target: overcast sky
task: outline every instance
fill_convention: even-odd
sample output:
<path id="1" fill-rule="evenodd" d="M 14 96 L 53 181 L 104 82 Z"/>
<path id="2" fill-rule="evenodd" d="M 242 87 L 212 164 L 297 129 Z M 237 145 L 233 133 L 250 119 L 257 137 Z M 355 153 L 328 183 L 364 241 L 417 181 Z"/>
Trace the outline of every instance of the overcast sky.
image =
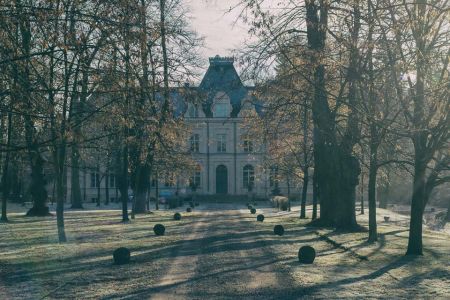
<path id="1" fill-rule="evenodd" d="M 191 23 L 194 30 L 205 39 L 205 47 L 202 52 L 202 56 L 206 59 L 215 55 L 226 56 L 230 56 L 232 50 L 241 46 L 248 36 L 247 31 L 247 27 L 240 21 L 234 24 L 238 15 L 238 11 L 234 10 L 229 13 L 230 9 L 238 0 L 187 0 L 190 9 L 192 18 Z"/>

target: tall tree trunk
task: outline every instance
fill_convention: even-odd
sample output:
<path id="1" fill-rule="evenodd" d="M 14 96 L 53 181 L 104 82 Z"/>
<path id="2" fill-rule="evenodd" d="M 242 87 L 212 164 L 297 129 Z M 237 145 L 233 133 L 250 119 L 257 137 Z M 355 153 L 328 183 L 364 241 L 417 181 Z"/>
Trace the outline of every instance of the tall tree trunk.
<path id="1" fill-rule="evenodd" d="M 127 222 L 129 221 L 128 212 L 128 147 L 126 144 L 123 149 L 122 158 L 122 170 L 120 178 L 120 189 L 122 205 L 122 220 L 123 222 Z"/>
<path id="2" fill-rule="evenodd" d="M 11 151 L 11 147 L 12 125 L 12 100 L 9 107 L 9 111 L 7 115 L 7 129 L 6 154 L 5 159 L 3 165 L 2 189 L 3 193 L 2 204 L 2 209 L 0 221 L 4 222 L 8 222 L 7 213 L 7 202 L 9 197 L 10 191 L 10 180 L 9 167 Z"/>
<path id="3" fill-rule="evenodd" d="M 364 173 L 361 173 L 361 179 L 359 187 L 360 185 L 360 214 L 365 214 L 364 199 Z"/>
<path id="4" fill-rule="evenodd" d="M 65 176 L 57 176 L 56 188 L 57 192 L 57 198 L 56 202 L 57 206 L 56 208 L 57 218 L 57 222 L 58 236 L 59 242 L 65 242 L 67 241 L 65 233 L 64 218 L 64 182 Z M 64 154 L 65 148 L 64 150 L 62 145 L 59 150 L 59 156 L 60 161 L 58 166 L 60 174 L 62 174 L 64 169 L 64 162 L 65 152 Z"/>
<path id="5" fill-rule="evenodd" d="M 411 210 L 410 229 L 408 242 L 407 255 L 423 255 L 422 231 L 423 214 L 426 203 L 426 170 L 429 159 L 427 157 L 427 147 L 428 133 L 425 127 L 427 122 L 425 115 L 425 79 L 427 75 L 427 63 L 424 56 L 426 55 L 425 27 L 423 19 L 426 13 L 427 0 L 418 0 L 415 5 L 415 10 L 417 22 L 417 26 L 415 30 L 416 48 L 416 75 L 415 94 L 413 98 L 414 104 L 413 120 L 415 126 L 412 138 L 414 147 L 414 166 L 413 189 L 411 204 Z"/>
<path id="6" fill-rule="evenodd" d="M 82 200 L 80 182 L 80 173 L 79 156 L 79 152 L 78 145 L 76 142 L 72 145 L 71 152 L 71 191 L 72 203 L 71 208 L 83 209 L 82 203 Z"/>
<path id="7" fill-rule="evenodd" d="M 306 204 L 307 192 L 309 180 L 309 169 L 307 166 L 304 170 L 303 184 L 302 191 L 301 208 L 300 217 L 301 219 L 305 219 L 306 217 Z"/>
<path id="8" fill-rule="evenodd" d="M 96 206 L 99 207 L 101 206 L 101 187 L 102 177 L 100 173 L 100 168 L 98 165 L 97 170 L 96 182 L 97 190 L 97 197 Z"/>
<path id="9" fill-rule="evenodd" d="M 135 198 L 135 213 L 144 213 L 147 211 L 146 208 L 146 199 L 150 170 L 148 164 L 144 164 L 139 167 L 139 168 L 135 184 L 135 188 L 134 192 Z"/>
<path id="10" fill-rule="evenodd" d="M 30 114 L 24 114 L 24 119 L 25 137 L 29 160 L 30 164 L 31 174 L 30 191 L 33 203 L 33 207 L 27 212 L 27 216 L 45 216 L 49 215 L 49 209 L 46 205 L 48 195 L 45 187 L 46 183 L 44 176 L 43 169 L 44 161 L 39 150 L 38 142 L 35 133 L 35 124 Z M 26 111 L 33 106 L 30 97 L 31 93 L 30 72 L 31 36 L 31 25 L 29 19 L 29 14 L 23 12 L 21 1 L 16 1 L 16 8 L 20 18 L 18 23 L 21 37 L 22 56 L 27 58 L 19 63 L 20 65 L 15 75 L 14 81 L 19 83 L 20 92 L 16 95 L 16 99 L 22 99 L 22 109 Z"/>
<path id="11" fill-rule="evenodd" d="M 156 193 L 155 198 L 156 198 L 155 205 L 155 209 L 158 210 L 159 210 L 159 185 L 158 172 L 155 172 L 156 185 L 155 190 L 155 195 Z"/>
<path id="12" fill-rule="evenodd" d="M 110 198 L 109 191 L 109 182 L 110 178 L 109 169 L 109 162 L 106 170 L 105 179 L 105 205 L 108 205 L 109 203 Z"/>
<path id="13" fill-rule="evenodd" d="M 338 143 L 335 126 L 336 122 L 335 115 L 329 106 L 326 87 L 326 73 L 324 59 L 329 5 L 328 1 L 320 1 L 320 5 L 316 5 L 316 1 L 309 0 L 305 2 L 308 45 L 312 51 L 311 60 L 314 77 L 314 97 L 312 105 L 313 120 L 315 125 L 314 148 L 315 172 L 317 172 L 318 186 L 320 197 L 320 224 L 343 229 L 353 229 L 357 227 L 355 208 L 356 188 L 360 171 L 359 164 L 356 158 L 352 156 L 353 147 L 358 138 L 359 126 L 355 108 L 357 75 L 358 51 L 356 42 L 358 38 L 359 26 L 359 2 L 355 1 L 354 9 L 355 13 L 352 35 L 353 42 L 348 73 L 348 98 L 350 111 L 347 122 L 347 129 L 342 142 Z"/>
<path id="14" fill-rule="evenodd" d="M 376 209 L 376 181 L 378 164 L 377 157 L 377 145 L 374 145 L 372 141 L 370 151 L 369 173 L 368 190 L 369 219 L 369 236 L 368 241 L 373 242 L 377 241 L 378 236 L 377 232 Z"/>
<path id="15" fill-rule="evenodd" d="M 423 225 L 424 200 L 426 195 L 425 190 L 425 174 L 426 166 L 423 165 L 423 162 L 418 161 L 423 157 L 416 157 L 415 162 L 413 186 L 413 192 L 411 204 L 410 221 L 410 228 L 407 251 L 406 254 L 409 255 L 423 255 L 422 229 Z"/>
<path id="16" fill-rule="evenodd" d="M 316 171 L 314 168 L 313 179 L 313 207 L 312 216 L 312 220 L 316 220 L 317 218 L 317 212 L 318 200 L 319 194 L 318 196 L 317 179 Z"/>

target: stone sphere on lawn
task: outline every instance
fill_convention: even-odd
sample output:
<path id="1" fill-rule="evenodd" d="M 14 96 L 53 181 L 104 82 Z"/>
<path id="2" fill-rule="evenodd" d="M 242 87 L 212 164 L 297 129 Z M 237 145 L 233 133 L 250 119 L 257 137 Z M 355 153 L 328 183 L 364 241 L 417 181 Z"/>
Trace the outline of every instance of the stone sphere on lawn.
<path id="1" fill-rule="evenodd" d="M 284 234 L 284 227 L 281 225 L 275 225 L 274 228 L 274 234 L 281 236 Z"/>
<path id="2" fill-rule="evenodd" d="M 190 207 L 189 206 L 186 210 L 186 212 L 192 212 L 192 208 Z"/>
<path id="3" fill-rule="evenodd" d="M 153 229 L 155 234 L 158 236 L 160 236 L 164 235 L 165 231 L 165 226 L 161 224 L 156 224 Z"/>
<path id="4" fill-rule="evenodd" d="M 256 209 L 255 208 L 251 208 L 250 212 L 252 213 L 250 214 L 255 214 L 256 213 Z"/>
<path id="5" fill-rule="evenodd" d="M 257 221 L 262 222 L 263 222 L 265 217 L 264 216 L 263 214 L 259 214 L 257 217 Z"/>
<path id="6" fill-rule="evenodd" d="M 312 264 L 314 261 L 316 254 L 315 249 L 312 247 L 308 245 L 304 246 L 302 246 L 299 250 L 298 254 L 299 262 L 301 263 L 308 264 Z"/>
<path id="7" fill-rule="evenodd" d="M 175 213 L 173 217 L 175 221 L 176 220 L 178 220 L 176 221 L 181 220 L 181 214 L 177 212 L 178 213 Z"/>
<path id="8" fill-rule="evenodd" d="M 119 265 L 128 264 L 130 261 L 130 250 L 124 247 L 121 247 L 114 250 L 113 255 L 114 264 Z"/>

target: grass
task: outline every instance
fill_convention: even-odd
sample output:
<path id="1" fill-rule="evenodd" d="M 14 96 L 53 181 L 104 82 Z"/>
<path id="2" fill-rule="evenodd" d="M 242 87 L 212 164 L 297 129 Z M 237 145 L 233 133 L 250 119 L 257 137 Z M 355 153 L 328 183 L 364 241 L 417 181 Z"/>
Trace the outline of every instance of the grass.
<path id="1" fill-rule="evenodd" d="M 315 298 L 447 298 L 450 294 L 450 239 L 448 233 L 424 230 L 424 257 L 404 257 L 409 229 L 405 225 L 408 218 L 385 210 L 379 210 L 379 242 L 368 245 L 366 232 L 352 233 L 337 232 L 330 229 L 321 229 L 304 227 L 311 220 L 298 218 L 298 206 L 291 212 L 278 212 L 274 209 L 259 205 L 255 215 L 250 214 L 246 208 L 235 210 L 237 204 L 229 204 L 230 218 L 216 224 L 219 231 L 209 228 L 207 223 L 199 227 L 200 244 L 207 246 L 206 250 L 192 250 L 201 257 L 196 264 L 205 270 L 196 280 L 213 279 L 208 273 L 217 274 L 217 281 L 226 284 L 217 270 L 217 263 L 226 266 L 231 277 L 244 259 L 247 251 L 255 251 L 252 244 L 265 249 L 264 253 L 274 259 L 272 271 L 285 272 L 291 279 L 290 288 L 295 295 L 303 295 Z M 173 221 L 173 213 L 178 210 L 162 210 L 138 216 L 128 224 L 121 223 L 120 210 L 66 211 L 66 231 L 68 243 L 58 244 L 55 217 L 27 218 L 17 212 L 9 215 L 10 223 L 0 224 L 0 299 L 41 299 L 45 298 L 110 299 L 117 295 L 133 294 L 135 290 L 144 290 L 158 283 L 182 248 L 186 246 L 187 235 L 195 225 L 212 221 L 204 218 L 205 211 L 195 209 L 191 214 L 179 209 L 182 215 L 181 221 Z M 308 244 L 316 248 L 316 261 L 311 266 L 297 263 L 298 248 Z M 117 266 L 112 263 L 112 252 L 119 247 L 128 247 L 132 252 L 131 265 Z M 151 228 L 160 222 L 166 226 L 166 236 L 155 236 Z M 236 218 L 235 229 L 245 225 L 245 232 L 228 234 L 227 224 Z M 286 234 L 280 238 L 272 233 L 275 224 L 283 224 Z M 367 226 L 367 215 L 358 215 L 358 223 Z M 264 222 L 257 222 L 256 217 L 260 212 L 265 215 Z M 391 215 L 391 222 L 383 222 L 383 215 Z M 208 231 L 208 239 L 202 238 L 202 230 Z M 219 292 L 221 288 L 220 284 L 209 288 Z M 215 245 L 219 242 L 225 248 L 221 250 Z M 250 236 L 256 241 L 245 244 Z M 228 251 L 229 255 L 222 255 L 220 251 Z M 261 288 L 255 281 L 255 289 Z M 215 261 L 214 257 L 220 257 L 220 261 Z"/>
<path id="2" fill-rule="evenodd" d="M 198 212 L 188 214 L 184 213 L 181 221 L 174 221 L 172 211 L 159 211 L 149 214 L 136 216 L 136 219 L 127 224 L 120 222 L 121 218 L 120 211 L 66 212 L 66 233 L 69 241 L 64 244 L 58 244 L 55 217 L 27 218 L 22 215 L 16 214 L 9 215 L 10 223 L 0 225 L 0 246 L 2 253 L 0 260 L 0 299 L 39 299 L 48 295 L 54 298 L 69 297 L 64 292 L 69 290 L 79 298 L 99 298 L 117 289 L 123 290 L 141 284 L 151 284 L 158 276 L 158 271 L 162 270 L 169 257 L 164 252 L 165 247 L 175 244 L 183 239 L 183 226 L 191 221 Z M 112 266 L 112 252 L 119 247 L 128 247 L 132 253 L 132 266 Z M 166 235 L 158 237 L 154 235 L 152 228 L 156 223 L 163 223 L 166 227 Z M 133 277 L 142 279 L 128 280 Z"/>
<path id="3" fill-rule="evenodd" d="M 367 243 L 368 232 L 349 233 L 339 232 L 329 229 L 320 229 L 304 227 L 310 220 L 299 220 L 297 207 L 295 212 L 279 214 L 265 214 L 264 228 L 271 230 L 275 224 L 283 224 L 285 228 L 284 244 L 271 247 L 281 261 L 286 261 L 285 266 L 291 274 L 304 288 L 300 293 L 320 298 L 387 298 L 391 299 L 412 297 L 420 299 L 434 297 L 445 299 L 450 298 L 450 237 L 447 233 L 428 230 L 424 229 L 424 256 L 416 257 L 405 257 L 405 253 L 409 231 L 406 224 L 407 217 L 399 215 L 387 210 L 379 209 L 377 217 L 378 223 L 379 240 L 375 243 Z M 313 246 L 318 254 L 314 265 L 304 265 L 292 263 L 292 254 L 297 252 L 300 247 L 307 244 Z M 357 216 L 359 225 L 368 226 L 367 214 Z M 383 215 L 390 215 L 392 222 L 383 222 Z"/>

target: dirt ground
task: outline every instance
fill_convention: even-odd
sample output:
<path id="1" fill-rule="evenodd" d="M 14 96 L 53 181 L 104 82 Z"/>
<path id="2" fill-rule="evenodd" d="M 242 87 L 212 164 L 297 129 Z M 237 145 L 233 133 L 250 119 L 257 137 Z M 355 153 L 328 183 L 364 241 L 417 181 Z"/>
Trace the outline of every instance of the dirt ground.
<path id="1" fill-rule="evenodd" d="M 114 209 L 71 211 L 66 212 L 66 229 L 68 244 L 58 244 L 55 217 L 25 218 L 21 212 L 12 213 L 8 224 L 0 224 L 0 299 L 269 299 L 430 299 L 450 299 L 450 234 L 425 229 L 424 238 L 425 249 L 423 257 L 404 257 L 408 233 L 408 217 L 385 210 L 379 210 L 379 243 L 366 244 L 367 233 L 344 233 L 331 230 L 304 227 L 309 220 L 298 219 L 298 207 L 293 207 L 293 212 L 281 212 L 259 203 L 256 211 L 265 215 L 265 222 L 258 222 L 243 204 L 202 204 L 191 213 L 186 213 L 185 208 L 158 211 L 139 216 L 127 224 L 120 223 L 120 211 Z M 128 247 L 132 253 L 132 263 L 118 267 L 112 263 L 112 250 L 122 246 Z M 311 245 L 316 249 L 317 257 L 313 265 L 299 264 L 297 254 L 301 245 Z M 166 236 L 156 237 L 151 230 L 157 222 L 166 225 Z M 281 223 L 287 232 L 281 237 L 273 234 L 273 227 Z M 172 217 L 175 210 L 182 213 L 182 221 L 174 221 Z M 367 224 L 367 215 L 358 215 L 358 222 L 363 225 Z M 385 214 L 390 216 L 390 222 L 382 221 Z"/>

